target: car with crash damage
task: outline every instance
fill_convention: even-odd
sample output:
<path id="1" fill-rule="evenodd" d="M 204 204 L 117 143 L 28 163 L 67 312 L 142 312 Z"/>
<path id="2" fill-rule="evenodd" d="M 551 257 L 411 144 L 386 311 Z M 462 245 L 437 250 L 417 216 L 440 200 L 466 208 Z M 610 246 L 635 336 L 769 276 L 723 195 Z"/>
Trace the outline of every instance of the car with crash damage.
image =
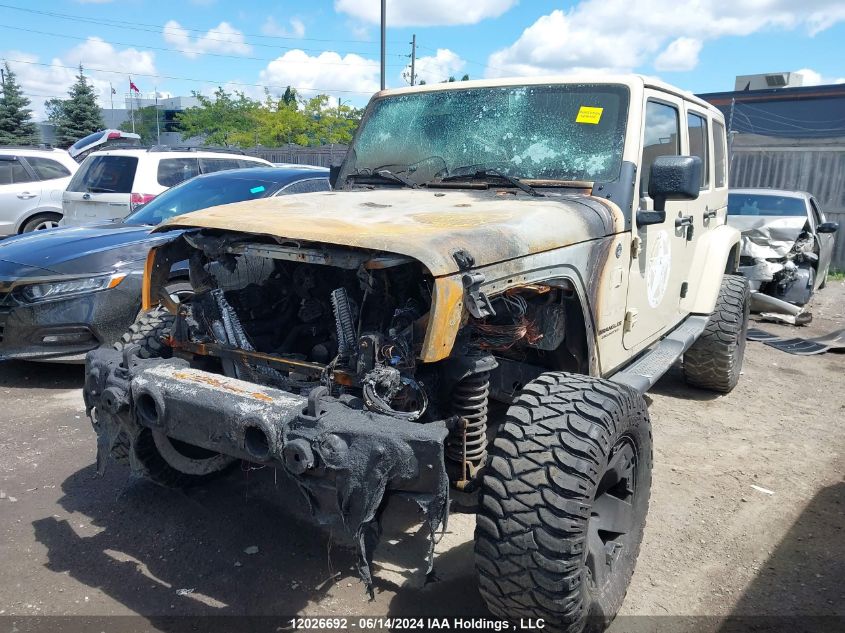
<path id="1" fill-rule="evenodd" d="M 328 170 L 259 167 L 230 171 L 223 171 L 197 177 L 168 190 L 123 220 L 30 233 L 0 241 L 0 359 L 49 360 L 59 362 L 84 362 L 85 353 L 101 345 L 115 344 L 132 326 L 137 333 L 145 330 L 143 324 L 134 324 L 141 306 L 141 293 L 144 265 L 149 250 L 173 238 L 175 234 L 153 234 L 153 228 L 165 220 L 206 207 L 273 196 L 328 190 Z M 167 292 L 178 298 L 189 291 L 187 262 L 173 267 L 166 284 Z"/>
<path id="2" fill-rule="evenodd" d="M 155 311 L 168 358 L 153 358 L 145 337 L 135 337 L 121 351 L 102 349 L 88 355 L 84 397 L 98 440 L 98 463 L 128 462 L 133 472 L 167 486 L 202 482 L 241 460 L 282 469 L 293 479 L 318 524 L 337 526 L 358 547 L 360 576 L 372 592 L 371 561 L 383 511 L 395 497 L 413 500 L 432 536 L 444 528 L 449 509 L 476 512 L 475 561 L 481 594 L 492 613 L 503 619 L 542 618 L 549 631 L 604 627 L 620 608 L 634 568 L 644 530 L 651 481 L 652 435 L 644 393 L 680 358 L 689 384 L 724 394 L 740 380 L 748 318 L 749 284 L 737 273 L 740 233 L 726 225 L 727 175 L 725 124 L 719 111 L 687 92 L 642 76 L 583 76 L 459 82 L 383 91 L 372 97 L 342 166 L 333 170 L 334 191 L 211 208 L 174 219 L 154 232 L 180 235 L 149 253 L 144 280 L 144 309 Z M 193 295 L 175 302 L 165 288 L 173 263 L 188 260 Z"/>
<path id="3" fill-rule="evenodd" d="M 819 202 L 808 192 L 771 189 L 738 189 L 730 189 L 728 207 L 728 224 L 741 232 L 740 272 L 748 279 L 755 294 L 752 307 L 763 310 L 779 308 L 771 300 L 758 296 L 757 291 L 781 301 L 800 306 L 807 304 L 815 291 L 824 287 L 830 269 L 838 223 L 827 221 Z"/>

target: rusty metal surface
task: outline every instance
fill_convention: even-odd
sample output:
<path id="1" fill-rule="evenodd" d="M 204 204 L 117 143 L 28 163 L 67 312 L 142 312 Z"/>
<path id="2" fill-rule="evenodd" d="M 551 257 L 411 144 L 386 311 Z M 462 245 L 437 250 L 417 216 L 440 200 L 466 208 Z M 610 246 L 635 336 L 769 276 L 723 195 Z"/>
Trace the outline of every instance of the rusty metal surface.
<path id="1" fill-rule="evenodd" d="M 217 229 L 390 252 L 411 257 L 423 263 L 434 276 L 445 276 L 459 271 L 452 253 L 464 248 L 472 255 L 478 267 L 563 247 L 621 231 L 625 221 L 617 208 L 587 196 L 560 194 L 531 199 L 508 192 L 503 196 L 490 191 L 418 191 L 381 189 L 358 191 L 316 193 L 258 200 L 211 208 L 176 218 L 159 228 L 194 227 Z"/>

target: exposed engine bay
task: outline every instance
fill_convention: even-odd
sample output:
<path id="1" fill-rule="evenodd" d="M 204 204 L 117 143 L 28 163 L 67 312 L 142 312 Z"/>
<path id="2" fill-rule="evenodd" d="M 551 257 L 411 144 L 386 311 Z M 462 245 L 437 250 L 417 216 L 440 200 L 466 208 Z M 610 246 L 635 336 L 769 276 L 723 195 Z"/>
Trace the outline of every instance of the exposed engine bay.
<path id="1" fill-rule="evenodd" d="M 465 455 L 465 441 L 449 441 L 455 461 L 481 462 L 486 444 L 486 412 L 490 389 L 490 372 L 509 360 L 542 366 L 544 354 L 554 355 L 564 342 L 566 308 L 563 289 L 544 285 L 522 285 L 485 301 L 485 307 L 466 317 L 450 357 L 438 363 L 421 363 L 418 359 L 430 315 L 434 280 L 421 264 L 407 257 L 383 253 L 329 252 L 323 247 L 309 251 L 308 245 L 255 242 L 255 236 L 222 237 L 202 232 L 184 237 L 194 249 L 190 259 L 191 279 L 196 293 L 190 302 L 173 307 L 178 315 L 171 342 L 178 356 L 215 358 L 222 374 L 304 395 L 319 385 L 325 386 L 332 397 L 351 394 L 361 398 L 365 409 L 411 422 L 428 422 L 457 416 L 485 428 L 470 428 L 470 451 Z"/>
<path id="2" fill-rule="evenodd" d="M 175 317 L 168 342 L 174 358 L 139 358 L 130 347 L 122 351 L 100 348 L 89 355 L 84 399 L 98 435 L 100 468 L 110 459 L 128 460 L 133 469 L 149 475 L 149 456 L 188 476 L 205 476 L 239 460 L 281 466 L 292 476 L 319 523 L 341 523 L 358 547 L 360 576 L 371 589 L 370 561 L 380 530 L 379 516 L 391 494 L 415 500 L 433 536 L 447 521 L 450 487 L 462 491 L 469 511 L 503 407 L 523 386 L 549 368 L 585 372 L 586 346 L 578 298 L 566 280 L 510 287 L 490 298 L 479 289 L 484 275 L 466 269 L 458 275 L 464 295 L 450 316 L 459 320 L 446 355 L 424 362 L 425 339 L 434 325 L 437 282 L 420 262 L 405 256 L 227 232 L 198 231 L 187 233 L 157 250 L 148 261 L 146 296 L 154 294 Z M 188 260 L 194 296 L 179 304 L 163 290 L 172 263 Z"/>

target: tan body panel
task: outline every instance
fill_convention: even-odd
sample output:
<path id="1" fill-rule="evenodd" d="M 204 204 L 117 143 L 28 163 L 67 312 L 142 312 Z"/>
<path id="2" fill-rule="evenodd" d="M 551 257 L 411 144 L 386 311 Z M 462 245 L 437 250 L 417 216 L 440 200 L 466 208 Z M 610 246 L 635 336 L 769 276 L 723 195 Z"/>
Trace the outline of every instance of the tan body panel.
<path id="1" fill-rule="evenodd" d="M 740 233 L 735 229 L 726 225 L 719 225 L 701 237 L 690 269 L 689 290 L 687 297 L 681 301 L 681 308 L 685 313 L 704 314 L 710 314 L 714 309 L 721 285 L 722 275 L 715 273 L 724 271 L 732 252 L 737 252 L 740 241 Z"/>
<path id="2" fill-rule="evenodd" d="M 165 224 L 161 228 L 186 227 L 219 229 L 381 251 L 408 256 L 421 262 L 435 278 L 459 271 L 453 253 L 462 249 L 471 254 L 478 267 L 571 245 L 621 230 L 624 220 L 617 208 L 586 196 L 560 195 L 537 198 L 517 197 L 511 193 L 415 191 L 381 189 L 374 190 L 302 194 L 244 202 L 216 207 L 181 216 Z"/>

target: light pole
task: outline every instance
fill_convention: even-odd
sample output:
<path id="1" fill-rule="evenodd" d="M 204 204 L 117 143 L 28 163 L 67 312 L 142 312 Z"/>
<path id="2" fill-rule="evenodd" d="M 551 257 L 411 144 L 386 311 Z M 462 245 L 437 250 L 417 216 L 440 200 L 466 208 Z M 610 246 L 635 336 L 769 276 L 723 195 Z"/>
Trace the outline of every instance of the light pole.
<path id="1" fill-rule="evenodd" d="M 381 45 L 380 82 L 380 89 L 384 90 L 386 86 L 386 66 L 385 62 L 386 54 L 386 0 L 381 0 Z"/>

